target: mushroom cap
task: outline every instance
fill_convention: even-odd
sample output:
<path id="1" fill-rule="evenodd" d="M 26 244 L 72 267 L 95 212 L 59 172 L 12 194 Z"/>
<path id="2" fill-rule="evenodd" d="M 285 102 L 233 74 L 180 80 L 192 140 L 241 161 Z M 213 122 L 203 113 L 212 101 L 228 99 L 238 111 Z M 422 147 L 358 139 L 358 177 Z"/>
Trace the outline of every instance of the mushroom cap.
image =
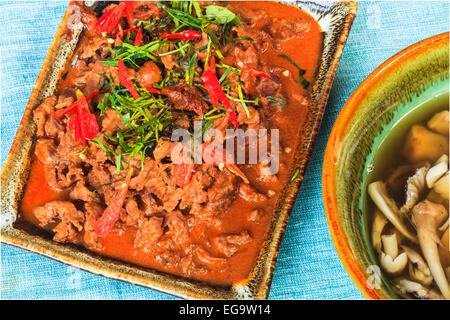
<path id="1" fill-rule="evenodd" d="M 408 258 L 406 253 L 404 252 L 400 254 L 394 259 L 389 255 L 382 252 L 381 255 L 381 265 L 385 271 L 391 274 L 398 274 L 402 272 L 405 268 L 408 262 Z"/>

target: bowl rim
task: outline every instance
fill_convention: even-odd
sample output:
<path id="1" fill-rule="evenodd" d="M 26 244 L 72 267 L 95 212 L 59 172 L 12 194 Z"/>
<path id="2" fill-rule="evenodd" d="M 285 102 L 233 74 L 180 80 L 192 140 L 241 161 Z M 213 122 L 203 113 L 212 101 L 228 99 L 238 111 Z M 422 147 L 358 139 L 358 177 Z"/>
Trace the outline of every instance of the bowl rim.
<path id="1" fill-rule="evenodd" d="M 353 281 L 364 296 L 369 299 L 386 299 L 377 289 L 369 289 L 367 286 L 368 277 L 355 260 L 351 249 L 347 241 L 346 236 L 339 219 L 337 207 L 337 200 L 335 196 L 335 169 L 336 159 L 338 158 L 343 137 L 348 125 L 358 109 L 360 102 L 368 92 L 389 75 L 396 70 L 404 63 L 406 63 L 419 54 L 430 49 L 449 42 L 449 32 L 445 32 L 420 41 L 400 51 L 385 61 L 366 77 L 352 94 L 342 108 L 332 128 L 326 147 L 324 155 L 322 175 L 322 189 L 324 206 L 331 237 L 339 257 L 342 263 Z"/>

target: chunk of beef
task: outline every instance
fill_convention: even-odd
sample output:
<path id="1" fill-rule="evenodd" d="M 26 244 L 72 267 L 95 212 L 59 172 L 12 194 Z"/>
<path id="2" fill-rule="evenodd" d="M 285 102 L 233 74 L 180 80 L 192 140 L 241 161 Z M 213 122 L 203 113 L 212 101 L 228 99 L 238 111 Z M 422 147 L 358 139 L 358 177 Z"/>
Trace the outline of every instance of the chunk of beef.
<path id="1" fill-rule="evenodd" d="M 214 214 L 219 214 L 223 212 L 230 207 L 236 196 L 236 189 L 237 179 L 235 175 L 231 173 L 227 170 L 220 171 L 220 174 L 215 176 L 215 180 L 213 184 L 208 190 L 208 201 L 206 205 L 206 210 Z"/>
<path id="2" fill-rule="evenodd" d="M 269 96 L 273 96 L 274 97 L 280 95 L 281 85 L 280 83 L 268 78 L 262 78 L 258 84 L 256 88 L 256 91 L 261 95 L 265 97 Z"/>
<path id="3" fill-rule="evenodd" d="M 174 106 L 177 109 L 182 110 L 193 111 L 199 115 L 202 115 L 209 108 L 207 103 L 202 99 L 202 93 L 195 87 L 189 87 L 183 83 L 176 84 L 178 85 L 163 88 L 161 91 L 162 94 L 167 96 L 169 100 Z"/>
<path id="4" fill-rule="evenodd" d="M 70 161 L 71 163 L 78 164 L 81 162 L 81 158 L 76 155 L 84 149 L 84 144 L 80 141 L 75 141 L 74 130 L 68 130 L 66 133 L 59 135 L 59 143 L 57 147 L 57 153 L 59 158 L 63 161 Z"/>
<path id="5" fill-rule="evenodd" d="M 120 220 L 124 222 L 127 226 L 134 226 L 138 225 L 141 220 L 142 220 L 144 216 L 144 212 L 143 211 L 139 209 L 137 201 L 132 197 L 128 199 L 127 198 L 125 205 L 125 210 L 123 211 L 122 212 L 120 216 Z"/>
<path id="6" fill-rule="evenodd" d="M 216 170 L 208 165 L 200 165 L 196 167 L 195 172 L 193 173 L 191 181 L 188 185 L 183 188 L 183 193 L 181 199 L 180 205 L 180 209 L 184 209 L 190 207 L 194 204 L 202 204 L 208 202 L 208 196 L 207 189 L 211 187 L 215 180 Z"/>
<path id="7" fill-rule="evenodd" d="M 101 124 L 102 128 L 102 133 L 106 135 L 112 136 L 117 132 L 118 128 L 122 129 L 126 128 L 125 127 L 122 122 L 122 120 L 117 112 L 117 111 L 109 108 L 105 110 L 105 116 L 103 119 Z"/>
<path id="8" fill-rule="evenodd" d="M 245 200 L 251 202 L 262 202 L 267 200 L 267 196 L 264 195 L 254 190 L 254 188 L 247 184 L 243 183 L 242 183 L 239 188 L 239 196 Z"/>
<path id="9" fill-rule="evenodd" d="M 84 182 L 85 181 L 79 180 L 72 189 L 69 195 L 72 200 L 81 200 L 86 202 L 93 201 L 98 201 L 100 200 L 97 194 L 88 189 Z"/>
<path id="10" fill-rule="evenodd" d="M 140 248 L 145 252 L 149 252 L 156 243 L 163 233 L 163 229 L 162 224 L 164 219 L 160 217 L 151 217 L 150 219 L 142 223 L 137 232 L 134 243 L 135 247 Z"/>
<path id="11" fill-rule="evenodd" d="M 82 168 L 72 164 L 60 163 L 53 166 L 45 166 L 45 174 L 46 180 L 49 186 L 55 190 L 59 190 L 70 187 L 76 183 L 77 181 L 82 180 L 84 176 Z"/>
<path id="12" fill-rule="evenodd" d="M 144 167 L 140 170 L 136 176 L 132 178 L 130 184 L 130 188 L 135 190 L 140 191 L 144 188 L 150 179 L 152 179 L 153 184 L 159 180 L 159 176 L 157 172 L 155 172 L 156 162 L 151 159 L 145 159 L 144 163 Z M 158 181 L 160 182 L 156 184 L 159 184 L 163 181 Z"/>
<path id="13" fill-rule="evenodd" d="M 177 55 L 178 54 L 173 54 L 169 55 L 161 56 L 161 61 L 167 71 L 172 71 L 177 65 L 176 59 Z"/>
<path id="14" fill-rule="evenodd" d="M 40 105 L 34 110 L 33 117 L 35 122 L 37 126 L 37 137 L 49 136 L 54 137 L 57 135 L 58 131 L 62 129 L 61 125 L 58 122 L 58 120 L 54 119 L 52 115 L 55 110 L 54 107 L 56 104 L 57 100 L 56 96 L 50 96 L 43 101 L 41 105 Z"/>
<path id="15" fill-rule="evenodd" d="M 53 139 L 46 139 L 42 138 L 37 140 L 34 153 L 39 160 L 43 163 L 47 165 L 50 165 L 56 162 L 57 162 L 58 158 L 56 147 Z"/>
<path id="16" fill-rule="evenodd" d="M 138 194 L 140 199 L 141 200 L 144 213 L 145 216 L 150 216 L 160 212 L 160 211 L 156 202 L 151 193 L 144 189 Z"/>
<path id="17" fill-rule="evenodd" d="M 53 230 L 55 233 L 53 240 L 60 242 L 78 242 L 80 234 L 83 228 L 84 216 L 83 212 L 77 210 L 74 204 L 68 201 L 52 201 L 42 206 L 34 207 L 33 212 L 34 216 L 38 219 L 40 227 L 43 227 L 57 223 Z"/>
<path id="18" fill-rule="evenodd" d="M 103 165 L 106 162 L 110 159 L 108 155 L 98 144 L 94 143 L 89 143 L 88 148 L 84 153 L 80 155 L 80 158 L 85 162 L 93 166 Z M 103 137 L 103 134 L 99 134 L 97 137 L 104 145 L 109 146 L 110 146 L 105 140 Z"/>
<path id="19" fill-rule="evenodd" d="M 59 110 L 65 108 L 70 105 L 75 101 L 75 93 L 73 89 L 69 88 L 65 88 L 58 97 L 57 103 L 56 104 L 54 108 L 56 109 L 54 110 Z"/>
<path id="20" fill-rule="evenodd" d="M 157 17 L 161 15 L 161 12 L 162 8 L 153 1 L 135 1 L 135 7 L 133 13 L 135 19 L 143 20 L 147 20 L 152 17 Z"/>
<path id="21" fill-rule="evenodd" d="M 99 203 L 95 202 L 86 202 L 85 205 L 85 218 L 84 227 L 83 240 L 89 247 L 99 249 L 102 247 L 98 242 L 98 236 L 95 232 L 94 227 L 97 221 L 103 213 L 104 209 Z"/>
<path id="22" fill-rule="evenodd" d="M 213 238 L 212 242 L 218 252 L 227 257 L 231 257 L 233 255 L 244 245 L 252 240 L 251 236 L 247 230 L 245 230 L 237 234 L 223 235 Z"/>
<path id="23" fill-rule="evenodd" d="M 105 58 L 107 54 L 109 54 L 112 47 L 114 41 L 110 41 L 110 38 L 99 36 L 90 38 L 89 42 L 85 44 L 79 54 L 78 58 L 85 60 L 92 58 L 97 55 L 102 58 Z"/>
<path id="24" fill-rule="evenodd" d="M 161 79 L 161 72 L 157 65 L 153 62 L 151 61 L 147 61 L 147 62 L 143 64 L 137 72 L 137 77 L 140 87 L 144 88 L 151 87 L 152 87 L 154 83 L 160 81 Z"/>
<path id="25" fill-rule="evenodd" d="M 84 80 L 82 81 L 85 85 L 84 92 L 85 96 L 91 93 L 95 90 L 96 90 L 100 89 L 102 85 L 103 73 L 104 71 L 105 73 L 105 77 L 107 76 L 106 72 L 101 60 L 97 60 L 94 65 L 92 69 L 84 74 Z"/>
<path id="26" fill-rule="evenodd" d="M 254 68 L 258 68 L 259 58 L 258 59 L 258 54 L 254 46 L 248 43 L 247 47 L 243 48 L 237 47 L 235 49 L 235 53 L 238 59 L 244 63 L 246 65 Z"/>
<path id="27" fill-rule="evenodd" d="M 163 159 L 168 158 L 170 159 L 172 150 L 178 142 L 171 141 L 169 138 L 164 137 L 159 139 L 157 144 L 153 152 L 153 157 L 154 155 L 155 160 L 160 161 Z"/>
<path id="28" fill-rule="evenodd" d="M 165 217 L 164 226 L 168 227 L 168 231 L 166 235 L 171 237 L 171 240 L 175 243 L 178 248 L 183 249 L 186 244 L 188 243 L 189 239 L 189 227 L 185 218 L 180 211 L 173 211 L 168 213 Z"/>
<path id="29" fill-rule="evenodd" d="M 257 79 L 254 74 L 255 73 L 250 70 L 244 70 L 241 75 L 240 79 L 243 83 L 243 91 L 249 95 L 253 96 L 257 95 L 256 87 Z"/>
<path id="30" fill-rule="evenodd" d="M 240 126 L 246 125 L 247 129 L 252 129 L 256 130 L 265 128 L 264 124 L 262 122 L 262 118 L 260 113 L 258 110 L 251 106 L 247 106 L 248 116 L 247 113 L 244 109 L 241 103 L 237 103 L 236 105 L 236 109 L 238 113 L 237 119 Z"/>
<path id="31" fill-rule="evenodd" d="M 92 187 L 97 188 L 101 187 L 110 183 L 113 181 L 114 168 L 113 168 L 108 165 L 98 164 L 100 165 L 95 165 L 88 174 L 88 182 Z"/>

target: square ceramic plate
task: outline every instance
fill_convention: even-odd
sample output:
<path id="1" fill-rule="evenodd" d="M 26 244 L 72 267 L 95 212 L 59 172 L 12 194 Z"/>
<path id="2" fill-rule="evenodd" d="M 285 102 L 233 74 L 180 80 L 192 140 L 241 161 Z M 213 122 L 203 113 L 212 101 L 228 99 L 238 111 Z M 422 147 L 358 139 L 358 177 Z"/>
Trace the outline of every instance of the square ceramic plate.
<path id="1" fill-rule="evenodd" d="M 284 231 L 309 159 L 339 61 L 357 9 L 356 2 L 312 2 L 290 1 L 290 5 L 296 6 L 306 11 L 317 20 L 323 31 L 323 49 L 316 79 L 312 87 L 312 100 L 308 110 L 307 120 L 303 127 L 298 129 L 302 132 L 291 171 L 300 170 L 297 179 L 285 186 L 273 214 L 268 237 L 264 243 L 254 268 L 248 278 L 233 286 L 216 286 L 168 274 L 100 256 L 74 245 L 53 242 L 48 234 L 26 223 L 20 218 L 19 205 L 28 175 L 35 138 L 35 127 L 32 117 L 32 111 L 47 97 L 53 94 L 57 83 L 78 42 L 83 35 L 81 24 L 75 25 L 72 39 L 68 41 L 65 31 L 70 19 L 70 4 L 56 33 L 27 106 L 11 149 L 1 173 L 1 242 L 37 253 L 90 272 L 140 285 L 185 298 L 240 299 L 263 299 L 268 297 L 279 248 Z M 93 4 L 98 13 L 107 3 L 98 1 Z"/>

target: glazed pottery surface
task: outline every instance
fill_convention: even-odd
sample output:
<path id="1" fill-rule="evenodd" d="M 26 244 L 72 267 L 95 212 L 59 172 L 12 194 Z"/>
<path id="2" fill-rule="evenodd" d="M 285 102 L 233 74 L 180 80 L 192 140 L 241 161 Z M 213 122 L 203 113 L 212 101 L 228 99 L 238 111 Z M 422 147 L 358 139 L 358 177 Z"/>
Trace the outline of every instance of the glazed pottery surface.
<path id="1" fill-rule="evenodd" d="M 370 223 L 371 202 L 367 200 L 367 185 L 375 178 L 374 159 L 384 152 L 386 157 L 401 146 L 401 140 L 410 125 L 423 121 L 434 112 L 448 107 L 449 89 L 449 34 L 445 33 L 422 41 L 400 52 L 385 62 L 363 81 L 344 106 L 333 128 L 326 148 L 323 169 L 323 192 L 326 214 L 334 244 L 343 263 L 353 280 L 366 297 L 378 299 L 394 299 L 398 297 L 378 266 L 378 262 L 370 241 Z"/>

